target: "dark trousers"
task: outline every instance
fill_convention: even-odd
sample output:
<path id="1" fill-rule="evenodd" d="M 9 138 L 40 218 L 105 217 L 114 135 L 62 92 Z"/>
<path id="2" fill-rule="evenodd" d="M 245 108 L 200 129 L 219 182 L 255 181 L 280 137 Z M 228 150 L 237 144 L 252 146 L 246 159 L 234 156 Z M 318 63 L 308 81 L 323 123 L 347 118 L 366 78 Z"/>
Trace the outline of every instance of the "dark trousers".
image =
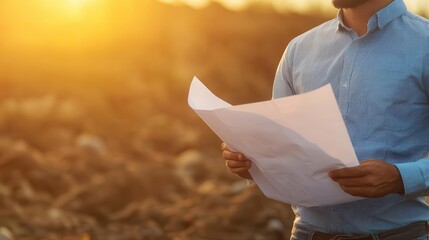
<path id="1" fill-rule="evenodd" d="M 429 230 L 427 222 L 418 222 L 409 225 L 382 232 L 364 235 L 350 235 L 338 233 L 327 233 L 316 228 L 310 225 L 305 225 L 301 224 L 297 226 L 294 226 L 292 233 L 291 240 L 428 240 L 428 230 Z"/>

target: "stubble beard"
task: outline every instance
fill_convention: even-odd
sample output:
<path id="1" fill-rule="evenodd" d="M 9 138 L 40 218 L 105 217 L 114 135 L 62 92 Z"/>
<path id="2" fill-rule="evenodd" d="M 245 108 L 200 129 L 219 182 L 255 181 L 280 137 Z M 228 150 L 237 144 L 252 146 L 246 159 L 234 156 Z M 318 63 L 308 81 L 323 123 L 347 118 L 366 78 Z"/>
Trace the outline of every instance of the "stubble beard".
<path id="1" fill-rule="evenodd" d="M 342 8 L 353 8 L 358 6 L 370 0 L 332 0 L 332 3 L 334 7 L 339 9 Z"/>

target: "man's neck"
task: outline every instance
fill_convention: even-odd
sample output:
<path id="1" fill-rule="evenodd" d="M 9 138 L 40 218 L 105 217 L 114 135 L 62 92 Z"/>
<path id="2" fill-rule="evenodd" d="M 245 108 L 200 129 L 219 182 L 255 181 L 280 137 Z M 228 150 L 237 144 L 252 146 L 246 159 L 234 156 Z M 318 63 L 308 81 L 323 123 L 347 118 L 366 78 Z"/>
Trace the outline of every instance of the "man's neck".
<path id="1" fill-rule="evenodd" d="M 355 30 L 358 35 L 362 36 L 366 34 L 368 30 L 367 28 L 369 19 L 377 12 L 391 3 L 394 0 L 370 0 L 354 8 L 346 8 L 342 9 L 343 19 L 346 26 Z"/>

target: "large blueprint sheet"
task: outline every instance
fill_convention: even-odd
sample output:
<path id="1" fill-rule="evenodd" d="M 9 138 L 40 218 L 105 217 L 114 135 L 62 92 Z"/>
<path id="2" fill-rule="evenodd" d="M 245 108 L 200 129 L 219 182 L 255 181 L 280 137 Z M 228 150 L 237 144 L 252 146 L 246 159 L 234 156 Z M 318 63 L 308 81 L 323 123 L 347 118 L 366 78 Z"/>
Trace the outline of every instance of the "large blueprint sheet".
<path id="1" fill-rule="evenodd" d="M 329 171 L 338 168 L 355 166 L 359 164 L 332 90 L 331 86 L 327 85 L 311 92 L 294 96 L 262 102 L 233 106 L 217 97 L 194 76 L 189 92 L 188 101 L 190 106 L 204 121 L 232 150 L 243 153 L 253 163 L 250 172 L 257 185 L 267 197 L 294 205 L 310 207 L 337 204 L 360 199 L 343 192 L 339 185 L 330 179 L 328 175 Z"/>

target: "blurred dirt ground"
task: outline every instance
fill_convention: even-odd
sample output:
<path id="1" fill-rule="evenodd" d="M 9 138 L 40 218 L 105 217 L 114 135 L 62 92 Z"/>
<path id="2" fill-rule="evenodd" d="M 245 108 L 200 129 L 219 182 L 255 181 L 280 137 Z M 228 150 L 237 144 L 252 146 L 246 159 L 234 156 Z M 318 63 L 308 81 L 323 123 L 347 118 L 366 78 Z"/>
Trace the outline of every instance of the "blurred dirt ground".
<path id="1" fill-rule="evenodd" d="M 0 190 L 1 198 L 0 234 L 4 235 L 3 239 L 65 239 L 261 239 L 282 239 L 287 236 L 290 227 L 291 213 L 285 205 L 267 200 L 255 187 L 247 188 L 246 182 L 230 177 L 220 165 L 215 153 L 187 150 L 177 156 L 168 154 L 159 154 L 147 160 L 122 158 L 120 153 L 108 152 L 102 145 L 103 141 L 95 136 L 77 136 L 74 146 L 42 153 L 21 140 L 0 139 L 0 175 L 1 181 Z"/>
<path id="2" fill-rule="evenodd" d="M 140 239 L 207 240 L 271 240 L 288 239 L 293 215 L 288 205 L 266 199 L 255 186 L 247 187 L 246 182 L 228 172 L 220 156 L 220 141 L 188 107 L 186 101 L 188 85 L 195 74 L 220 96 L 234 104 L 270 99 L 271 83 L 280 57 L 291 38 L 324 21 L 321 17 L 301 16 L 293 13 L 282 15 L 267 9 L 251 9 L 241 12 L 229 12 L 216 3 L 200 11 L 181 6 L 175 7 L 149 1 L 129 0 L 129 9 L 111 7 L 106 33 L 88 32 L 75 41 L 73 37 L 79 27 L 66 32 L 67 27 L 57 23 L 20 38 L 19 32 L 32 27 L 40 18 L 30 15 L 29 20 L 19 18 L 21 12 L 17 1 L 2 1 L 2 12 L 8 6 L 8 14 L 1 14 L 0 63 L 0 240 L 20 239 L 25 240 L 136 240 Z M 70 47 L 65 49 L 57 42 L 42 40 L 60 30 L 67 38 L 70 33 Z M 41 40 L 30 46 L 24 39 L 34 37 Z M 82 42 L 84 38 L 92 39 L 92 43 Z M 9 12 L 16 8 L 18 17 Z M 28 10 L 21 14 L 35 14 Z"/>

